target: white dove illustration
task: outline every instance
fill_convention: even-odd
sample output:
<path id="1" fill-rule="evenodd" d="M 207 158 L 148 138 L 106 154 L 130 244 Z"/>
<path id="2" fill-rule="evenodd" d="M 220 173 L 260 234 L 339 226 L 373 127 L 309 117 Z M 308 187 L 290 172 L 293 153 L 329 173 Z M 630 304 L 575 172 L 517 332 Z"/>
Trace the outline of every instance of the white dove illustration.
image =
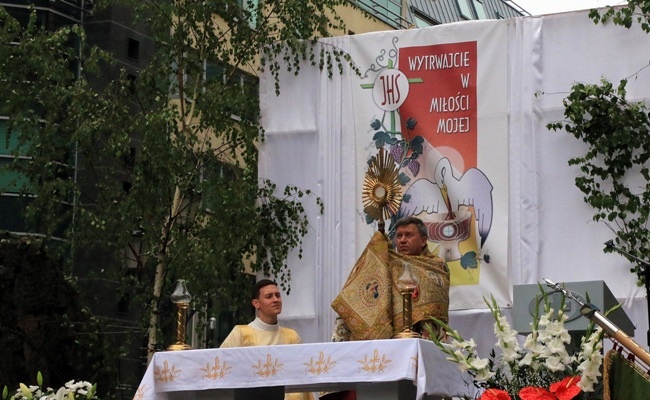
<path id="1" fill-rule="evenodd" d="M 456 177 L 449 159 L 445 157 L 440 159 L 435 166 L 434 181 L 424 178 L 415 181 L 406 192 L 405 197 L 409 200 L 402 202 L 398 217 L 417 215 L 424 211 L 429 214 L 436 213 L 444 213 L 448 211 L 441 190 L 445 186 L 450 200 L 451 212 L 457 211 L 460 205 L 473 206 L 475 212 L 479 235 L 481 239 L 481 247 L 486 242 L 492 223 L 493 210 L 492 191 L 493 187 L 486 175 L 480 170 L 476 168 L 469 168 L 460 178 Z"/>

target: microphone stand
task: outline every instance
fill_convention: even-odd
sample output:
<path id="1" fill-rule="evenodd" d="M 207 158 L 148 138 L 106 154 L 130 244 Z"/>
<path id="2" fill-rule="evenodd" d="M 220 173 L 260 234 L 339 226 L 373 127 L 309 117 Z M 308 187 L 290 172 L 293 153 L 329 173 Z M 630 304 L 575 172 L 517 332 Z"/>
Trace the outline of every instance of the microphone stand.
<path id="1" fill-rule="evenodd" d="M 580 306 L 580 314 L 591 320 L 596 324 L 600 326 L 608 336 L 617 341 L 646 364 L 650 366 L 650 354 L 643 349 L 612 322 L 601 313 L 594 305 L 585 303 L 578 298 L 574 293 L 567 290 L 560 285 L 547 279 L 544 279 L 548 286 L 563 293 L 567 297 L 577 302 Z"/>
<path id="2" fill-rule="evenodd" d="M 614 245 L 613 239 L 604 243 L 606 247 L 612 249 L 621 254 L 643 265 L 644 286 L 646 291 L 646 298 L 648 319 L 647 319 L 649 326 L 647 333 L 647 343 L 650 348 L 650 262 L 633 255 Z"/>

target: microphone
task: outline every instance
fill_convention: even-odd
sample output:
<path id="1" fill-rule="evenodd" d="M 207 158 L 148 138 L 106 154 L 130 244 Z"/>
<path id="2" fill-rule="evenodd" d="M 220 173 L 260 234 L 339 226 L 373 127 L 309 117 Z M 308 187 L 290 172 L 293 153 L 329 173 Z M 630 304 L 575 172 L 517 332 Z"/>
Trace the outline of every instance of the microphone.
<path id="1" fill-rule="evenodd" d="M 612 249 L 621 254 L 628 257 L 628 258 L 637 262 L 641 264 L 646 268 L 650 268 L 650 261 L 643 259 L 640 258 L 628 252 L 617 246 L 615 246 L 613 240 L 609 240 L 604 243 L 604 244 L 608 249 Z"/>

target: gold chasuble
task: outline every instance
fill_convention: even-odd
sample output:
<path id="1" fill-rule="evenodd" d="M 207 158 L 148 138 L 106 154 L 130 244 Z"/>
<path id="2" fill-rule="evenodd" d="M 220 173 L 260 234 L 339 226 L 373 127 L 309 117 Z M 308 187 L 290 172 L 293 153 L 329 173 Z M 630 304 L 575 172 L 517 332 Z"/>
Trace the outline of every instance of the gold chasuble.
<path id="1" fill-rule="evenodd" d="M 408 262 L 419 283 L 413 295 L 412 305 L 413 313 L 412 318 L 413 324 L 422 321 L 426 321 L 432 316 L 448 323 L 449 293 L 450 278 L 448 268 L 441 258 L 432 254 L 427 249 L 421 256 L 409 256 L 401 255 L 389 248 L 389 242 L 385 235 L 376 231 L 370 241 L 357 261 L 341 291 L 332 303 L 332 307 L 343 320 L 351 332 L 351 340 L 389 339 L 402 330 L 402 296 L 397 287 L 397 281 L 402 271 L 403 262 Z"/>

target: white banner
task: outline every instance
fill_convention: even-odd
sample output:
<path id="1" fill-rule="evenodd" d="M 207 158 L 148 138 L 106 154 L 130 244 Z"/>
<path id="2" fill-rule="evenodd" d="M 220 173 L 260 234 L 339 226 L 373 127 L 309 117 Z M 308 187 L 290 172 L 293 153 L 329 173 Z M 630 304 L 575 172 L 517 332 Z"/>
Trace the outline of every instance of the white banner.
<path id="1" fill-rule="evenodd" d="M 456 24 L 441 34 L 431 29 L 389 32 L 355 36 L 351 42 L 351 55 L 364 74 L 352 80 L 353 120 L 342 123 L 354 133 L 356 149 L 354 163 L 358 183 L 363 180 L 369 158 L 376 155 L 379 147 L 390 151 L 398 165 L 403 198 L 399 213 L 385 225 L 391 237 L 391 224 L 403 216 L 417 216 L 423 220 L 429 231 L 429 248 L 447 261 L 451 274 L 450 309 L 484 307 L 483 296 L 491 292 L 503 305 L 509 302 L 507 275 L 507 211 L 508 207 L 507 128 L 507 25 L 484 21 L 479 23 Z M 359 228 L 356 243 L 365 244 L 376 224 L 368 225 L 364 214 L 360 186 L 355 193 Z"/>
<path id="2" fill-rule="evenodd" d="M 260 149 L 260 175 L 282 184 L 295 184 L 312 190 L 324 200 L 325 214 L 319 215 L 315 206 L 309 204 L 311 230 L 305 242 L 303 259 L 292 256 L 292 292 L 285 302 L 284 320 L 298 330 L 305 341 L 328 341 L 335 317 L 330 305 L 377 225 L 367 223 L 361 199 L 363 179 L 369 158 L 377 154 L 378 144 L 400 158 L 405 199 L 399 214 L 421 216 L 428 224 L 432 235 L 429 248 L 447 257 L 452 276 L 450 321 L 468 338 L 492 323 L 482 298 L 493 294 L 505 311 L 512 305 L 512 285 L 536 283 L 545 277 L 557 282 L 604 280 L 637 326 L 636 334 L 644 344 L 647 320 L 644 292 L 635 285 L 636 277 L 628 272 L 629 264 L 620 256 L 602 253 L 603 243 L 614 236 L 605 225 L 591 221 L 592 211 L 573 182 L 579 171 L 567 165 L 568 159 L 584 153 L 585 146 L 566 132 L 549 132 L 545 125 L 563 119 L 563 101 L 575 81 L 598 83 L 603 75 L 615 83 L 631 76 L 627 91 L 630 101 L 648 98 L 647 56 L 637 45 L 649 41 L 641 29 L 592 24 L 587 11 L 537 17 L 446 24 L 424 29 L 382 32 L 326 39 L 323 48 L 337 47 L 349 52 L 361 72 L 360 76 L 348 69 L 329 78 L 327 73 L 305 65 L 298 77 L 288 72 L 281 75 L 281 95 L 276 97 L 271 75 L 261 78 L 262 116 L 267 135 Z"/>

